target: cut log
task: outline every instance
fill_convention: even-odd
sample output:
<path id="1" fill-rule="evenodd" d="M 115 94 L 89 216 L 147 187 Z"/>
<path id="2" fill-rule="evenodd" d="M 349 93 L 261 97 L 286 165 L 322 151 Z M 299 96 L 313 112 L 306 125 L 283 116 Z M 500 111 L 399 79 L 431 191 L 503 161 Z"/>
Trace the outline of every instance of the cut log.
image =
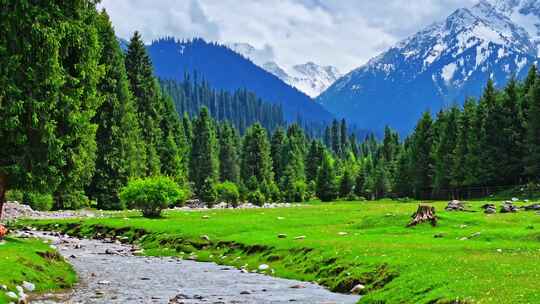
<path id="1" fill-rule="evenodd" d="M 433 206 L 423 205 L 419 205 L 417 211 L 412 215 L 412 219 L 407 226 L 408 227 L 416 226 L 417 225 L 426 222 L 430 222 L 432 226 L 436 226 L 437 222 L 437 218 L 435 214 L 435 209 Z"/>

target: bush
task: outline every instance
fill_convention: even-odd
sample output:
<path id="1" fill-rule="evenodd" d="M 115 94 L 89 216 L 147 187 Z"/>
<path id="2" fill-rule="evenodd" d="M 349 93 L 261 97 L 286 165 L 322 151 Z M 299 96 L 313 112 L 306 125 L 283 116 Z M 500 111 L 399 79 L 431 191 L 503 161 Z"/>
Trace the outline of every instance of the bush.
<path id="1" fill-rule="evenodd" d="M 90 201 L 86 195 L 81 191 L 75 191 L 73 192 L 65 193 L 56 198 L 56 199 L 60 201 L 59 205 L 60 207 L 58 208 L 66 209 L 75 210 L 88 207 L 90 206 Z"/>
<path id="2" fill-rule="evenodd" d="M 23 202 L 23 192 L 19 190 L 10 190 L 6 192 L 5 197 L 6 201 L 10 201 Z"/>
<path id="3" fill-rule="evenodd" d="M 260 190 L 257 190 L 249 192 L 248 197 L 248 201 L 253 204 L 259 206 L 263 206 L 265 201 L 265 197 L 264 196 Z"/>
<path id="4" fill-rule="evenodd" d="M 217 194 L 219 199 L 220 200 L 227 203 L 227 204 L 231 205 L 235 208 L 238 207 L 239 198 L 240 196 L 238 187 L 234 183 L 230 182 L 224 182 L 216 185 Z"/>
<path id="5" fill-rule="evenodd" d="M 169 177 L 157 176 L 144 179 L 138 179 L 129 182 L 127 186 L 122 189 L 120 196 L 122 203 L 132 209 L 136 209 L 142 211 L 144 217 L 157 217 L 161 215 L 161 211 L 166 208 L 182 199 L 185 195 L 184 191 Z"/>
<path id="6" fill-rule="evenodd" d="M 52 209 L 53 205 L 53 196 L 50 194 L 37 193 L 33 192 L 29 192 L 25 194 L 26 198 L 26 202 L 32 209 L 40 211 L 48 211 Z"/>
<path id="7" fill-rule="evenodd" d="M 356 194 L 352 193 L 350 193 L 346 198 L 347 201 L 359 201 L 360 199 Z"/>

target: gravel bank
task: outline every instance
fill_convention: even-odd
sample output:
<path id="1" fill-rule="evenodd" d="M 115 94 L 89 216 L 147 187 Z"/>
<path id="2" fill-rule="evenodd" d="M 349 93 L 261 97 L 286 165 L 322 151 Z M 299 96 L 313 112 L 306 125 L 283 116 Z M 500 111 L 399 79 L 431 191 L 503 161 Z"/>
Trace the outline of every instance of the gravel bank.
<path id="1" fill-rule="evenodd" d="M 134 256 L 132 252 L 137 249 L 130 246 L 116 243 L 106 243 L 94 240 L 82 240 L 39 232 L 29 232 L 36 236 L 51 240 L 60 252 L 74 266 L 80 277 L 80 282 L 71 294 L 51 295 L 31 302 L 39 304 L 72 303 L 171 303 L 183 303 L 187 304 L 198 303 L 228 304 L 237 303 L 269 304 L 286 303 L 325 304 L 336 303 L 350 304 L 358 302 L 359 296 L 338 294 L 330 292 L 322 287 L 314 284 L 278 278 L 252 273 L 244 273 L 234 268 L 214 264 L 168 258 Z"/>

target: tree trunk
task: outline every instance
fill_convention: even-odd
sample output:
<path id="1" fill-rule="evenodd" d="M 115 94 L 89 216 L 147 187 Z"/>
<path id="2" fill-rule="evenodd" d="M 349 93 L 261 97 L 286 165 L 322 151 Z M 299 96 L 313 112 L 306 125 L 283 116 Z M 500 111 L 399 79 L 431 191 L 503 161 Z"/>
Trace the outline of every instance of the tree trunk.
<path id="1" fill-rule="evenodd" d="M 425 205 L 419 205 L 417 211 L 412 215 L 412 219 L 407 226 L 408 227 L 414 226 L 428 221 L 430 222 L 432 226 L 436 226 L 437 222 L 437 218 L 435 214 L 435 208 L 431 206 Z"/>
<path id="2" fill-rule="evenodd" d="M 0 220 L 2 220 L 3 210 L 4 205 L 5 201 L 5 194 L 7 190 L 7 177 L 4 173 L 0 173 Z"/>

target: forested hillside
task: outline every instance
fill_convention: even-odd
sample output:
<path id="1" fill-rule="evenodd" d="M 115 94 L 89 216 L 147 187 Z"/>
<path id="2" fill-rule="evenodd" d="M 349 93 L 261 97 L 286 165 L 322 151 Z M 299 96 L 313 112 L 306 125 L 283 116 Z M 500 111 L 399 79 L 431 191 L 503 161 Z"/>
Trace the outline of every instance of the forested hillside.
<path id="1" fill-rule="evenodd" d="M 313 102 L 311 98 L 287 84 L 277 77 L 256 65 L 241 55 L 220 44 L 207 42 L 202 39 L 195 39 L 187 41 L 179 41 L 170 37 L 153 41 L 148 47 L 148 51 L 154 65 L 156 76 L 165 79 L 173 79 L 183 82 L 185 73 L 199 73 L 201 78 L 205 80 L 215 89 L 233 92 L 240 89 L 244 89 L 253 92 L 266 101 L 281 105 L 286 119 L 288 122 L 296 121 L 299 116 L 304 120 L 314 122 L 330 122 L 333 116 L 319 104 Z"/>

